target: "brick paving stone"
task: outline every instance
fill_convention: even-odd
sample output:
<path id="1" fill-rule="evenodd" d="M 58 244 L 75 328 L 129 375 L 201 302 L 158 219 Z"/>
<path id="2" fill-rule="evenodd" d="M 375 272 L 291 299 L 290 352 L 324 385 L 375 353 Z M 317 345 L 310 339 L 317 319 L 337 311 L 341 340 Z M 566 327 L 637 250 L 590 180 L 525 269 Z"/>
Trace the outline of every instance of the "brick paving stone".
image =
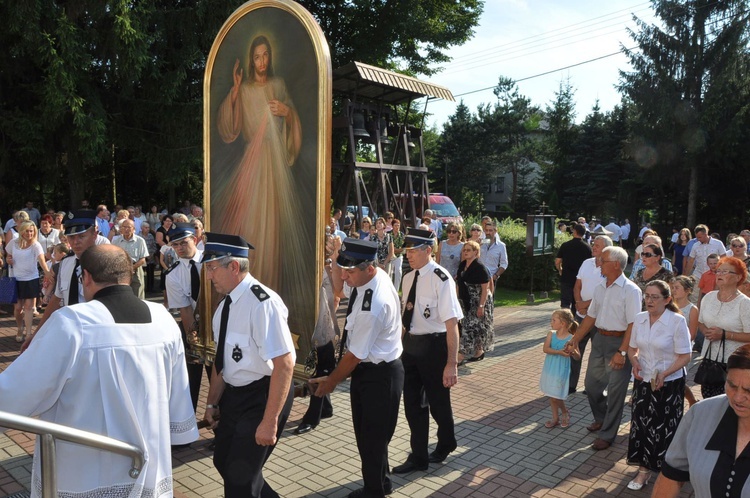
<path id="1" fill-rule="evenodd" d="M 541 350 L 555 302 L 539 305 L 495 309 L 496 346 L 484 360 L 459 368 L 459 383 L 452 393 L 458 448 L 442 465 L 431 464 L 428 471 L 392 476 L 395 488 L 393 497 L 520 497 L 643 496 L 625 488 L 636 468 L 624 463 L 630 414 L 627 409 L 614 445 L 601 453 L 590 449 L 594 436 L 584 429 L 591 419 L 587 398 L 578 392 L 565 401 L 571 412 L 571 427 L 547 429 L 542 426 L 550 416 L 548 402 L 537 389 L 544 356 Z M 310 402 L 306 399 L 296 399 L 286 430 L 263 472 L 269 481 L 284 497 L 343 497 L 362 486 L 359 459 L 353 434 L 347 381 L 332 394 L 335 413 L 333 418 L 324 420 L 314 431 L 300 437 L 292 434 Z M 199 441 L 189 448 L 173 451 L 175 498 L 210 498 L 223 496 L 221 479 L 212 464 L 212 453 L 205 448 L 213 437 L 211 430 L 201 430 Z M 0 439 L 0 492 L 6 496 L 29 486 L 34 436 L 17 431 L 7 431 Z M 0 316 L 0 371 L 18 356 L 18 345 L 14 342 L 15 329 L 12 318 Z M 401 464 L 409 454 L 409 430 L 402 410 L 390 449 L 391 466 Z M 197 414 L 203 415 L 208 383 L 204 381 Z M 687 484 L 679 496 L 686 498 L 693 496 Z M 432 422 L 430 440 L 434 446 L 437 430 Z M 585 365 L 578 388 L 583 389 Z M 700 398 L 699 388 L 692 388 Z"/>

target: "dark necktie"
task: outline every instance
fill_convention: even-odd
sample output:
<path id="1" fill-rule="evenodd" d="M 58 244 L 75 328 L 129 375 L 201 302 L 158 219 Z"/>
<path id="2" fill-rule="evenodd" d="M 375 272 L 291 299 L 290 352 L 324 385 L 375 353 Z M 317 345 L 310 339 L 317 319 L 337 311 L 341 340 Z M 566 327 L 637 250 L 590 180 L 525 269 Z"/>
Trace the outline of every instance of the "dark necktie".
<path id="1" fill-rule="evenodd" d="M 411 325 L 414 309 L 416 294 L 417 285 L 419 274 L 419 270 L 416 270 L 413 282 L 408 295 L 406 305 L 402 317 L 402 323 L 406 330 L 408 332 L 411 327 Z"/>
<path id="2" fill-rule="evenodd" d="M 352 310 L 354 302 L 357 296 L 358 292 L 356 286 L 352 291 L 350 295 L 348 304 L 347 309 L 346 316 L 342 338 L 340 343 L 339 352 L 339 362 L 343 356 L 348 333 L 347 332 L 347 325 L 348 317 Z"/>
<path id="3" fill-rule="evenodd" d="M 76 262 L 73 271 L 71 275 L 71 279 L 69 289 L 68 301 L 68 305 L 76 304 L 79 303 L 79 280 L 78 269 L 80 266 L 80 260 L 76 258 Z"/>
<path id="4" fill-rule="evenodd" d="M 198 270 L 195 261 L 191 259 L 190 261 L 191 287 L 191 296 L 193 300 L 197 302 L 200 290 L 200 275 Z"/>
<path id="5" fill-rule="evenodd" d="M 214 362 L 217 373 L 221 374 L 224 364 L 224 354 L 228 321 L 230 305 L 232 301 L 230 296 L 228 294 L 225 298 L 220 321 L 220 329 L 219 340 L 216 351 L 215 362 Z"/>

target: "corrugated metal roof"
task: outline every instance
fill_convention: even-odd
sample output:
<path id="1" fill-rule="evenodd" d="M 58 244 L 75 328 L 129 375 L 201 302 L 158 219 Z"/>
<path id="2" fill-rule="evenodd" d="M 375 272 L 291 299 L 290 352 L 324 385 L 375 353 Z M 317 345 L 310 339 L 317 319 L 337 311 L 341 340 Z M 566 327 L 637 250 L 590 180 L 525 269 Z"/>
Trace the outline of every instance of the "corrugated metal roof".
<path id="1" fill-rule="evenodd" d="M 353 61 L 333 71 L 333 91 L 346 94 L 392 104 L 396 104 L 423 97 L 439 98 L 444 100 L 455 101 L 451 91 L 446 87 L 422 81 L 412 77 L 359 62 Z"/>

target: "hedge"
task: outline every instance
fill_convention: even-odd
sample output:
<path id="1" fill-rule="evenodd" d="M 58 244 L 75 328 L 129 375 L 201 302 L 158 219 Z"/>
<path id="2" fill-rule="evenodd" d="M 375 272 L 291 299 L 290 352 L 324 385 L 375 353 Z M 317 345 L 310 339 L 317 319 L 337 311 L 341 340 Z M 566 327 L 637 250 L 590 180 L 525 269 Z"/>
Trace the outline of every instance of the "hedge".
<path id="1" fill-rule="evenodd" d="M 498 235 L 506 245 L 509 263 L 508 268 L 500 278 L 498 282 L 501 287 L 526 291 L 530 290 L 532 267 L 533 269 L 533 292 L 559 290 L 559 278 L 554 266 L 554 259 L 560 245 L 572 237 L 567 234 L 556 234 L 554 242 L 554 250 L 552 254 L 543 256 L 529 257 L 526 253 L 526 223 L 522 220 L 507 218 L 497 223 Z M 464 218 L 464 225 L 467 231 L 473 223 L 481 224 L 481 218 L 470 217 Z"/>

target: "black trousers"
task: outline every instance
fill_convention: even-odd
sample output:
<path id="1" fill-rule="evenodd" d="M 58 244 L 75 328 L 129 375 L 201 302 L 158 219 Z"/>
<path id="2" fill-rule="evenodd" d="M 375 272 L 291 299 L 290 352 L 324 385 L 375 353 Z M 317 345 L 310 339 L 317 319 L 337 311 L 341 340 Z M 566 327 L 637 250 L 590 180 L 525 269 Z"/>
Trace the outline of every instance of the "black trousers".
<path id="1" fill-rule="evenodd" d="M 263 417 L 267 402 L 270 383 L 270 377 L 265 377 L 246 386 L 237 388 L 227 385 L 220 400 L 220 420 L 215 432 L 214 465 L 224 480 L 225 498 L 275 498 L 279 496 L 268 484 L 263 477 L 262 470 L 275 446 L 261 446 L 256 443 L 255 438 L 256 431 Z M 277 440 L 281 436 L 293 403 L 293 390 L 290 385 L 289 393 L 278 420 Z"/>
<path id="2" fill-rule="evenodd" d="M 565 282 L 560 281 L 561 303 L 561 308 L 566 309 L 570 309 L 572 313 L 576 316 L 575 302 L 574 293 L 574 285 L 569 284 Z"/>
<path id="3" fill-rule="evenodd" d="M 353 423 L 358 449 L 361 460 L 364 485 L 364 497 L 381 498 L 385 496 L 385 488 L 391 488 L 388 454 L 388 446 L 394 433 L 398 418 L 400 402 L 404 384 L 404 370 L 401 360 L 397 359 L 391 362 L 375 364 L 369 363 L 360 363 L 352 374 L 350 393 Z"/>
<path id="4" fill-rule="evenodd" d="M 332 404 L 330 399 L 330 395 L 326 395 L 322 397 L 319 397 L 311 394 L 308 408 L 299 424 L 309 424 L 313 426 L 317 426 L 323 417 L 328 418 L 332 416 L 333 412 Z"/>
<path id="5" fill-rule="evenodd" d="M 597 331 L 596 327 L 592 327 L 589 333 L 581 341 L 578 345 L 578 348 L 580 352 L 580 359 L 576 360 L 572 357 L 570 357 L 571 365 L 569 380 L 569 394 L 576 392 L 582 367 L 583 359 L 587 344 Z M 579 325 L 582 323 L 583 319 L 574 313 L 575 320 Z"/>
<path id="6" fill-rule="evenodd" d="M 404 400 L 405 414 L 411 431 L 410 442 L 412 452 L 408 459 L 419 465 L 426 465 L 428 461 L 428 448 L 429 416 L 431 415 L 438 425 L 436 451 L 448 453 L 454 450 L 457 446 L 450 395 L 450 389 L 443 386 L 443 373 L 447 360 L 447 345 L 445 333 L 422 335 L 414 335 L 407 333 L 404 337 L 404 351 L 402 358 L 404 369 Z M 423 394 L 427 397 L 427 406 L 423 402 Z"/>

